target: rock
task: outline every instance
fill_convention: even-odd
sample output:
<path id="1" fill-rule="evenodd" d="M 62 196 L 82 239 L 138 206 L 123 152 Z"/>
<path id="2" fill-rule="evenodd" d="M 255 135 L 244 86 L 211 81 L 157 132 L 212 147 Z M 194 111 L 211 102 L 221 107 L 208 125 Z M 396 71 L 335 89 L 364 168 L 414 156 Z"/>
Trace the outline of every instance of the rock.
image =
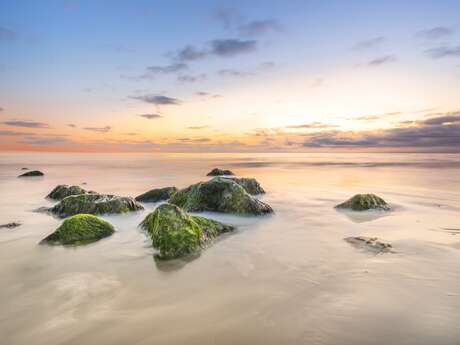
<path id="1" fill-rule="evenodd" d="M 350 209 L 355 211 L 374 210 L 384 210 L 388 211 L 392 208 L 381 198 L 373 194 L 357 194 L 348 200 L 336 206 L 336 208 Z"/>
<path id="2" fill-rule="evenodd" d="M 26 167 L 22 167 L 21 170 L 28 170 L 28 168 Z"/>
<path id="3" fill-rule="evenodd" d="M 230 177 L 228 178 L 234 181 L 243 187 L 248 193 L 252 195 L 263 194 L 266 192 L 264 190 L 255 178 L 232 178 Z"/>
<path id="4" fill-rule="evenodd" d="M 354 245 L 365 249 L 376 253 L 390 252 L 392 250 L 392 246 L 391 244 L 379 241 L 378 238 L 374 237 L 356 236 L 358 237 L 348 237 L 344 240 Z"/>
<path id="5" fill-rule="evenodd" d="M 175 187 L 165 187 L 163 188 L 153 189 L 136 197 L 135 199 L 136 201 L 145 202 L 157 202 L 169 199 L 171 195 L 175 193 L 178 189 Z"/>
<path id="6" fill-rule="evenodd" d="M 49 210 L 51 212 L 61 217 L 66 217 L 82 213 L 91 214 L 101 214 L 122 213 L 144 209 L 142 205 L 137 202 L 132 198 L 128 197 L 123 197 L 112 195 L 94 194 L 90 193 L 88 194 L 73 195 L 65 198 Z"/>
<path id="7" fill-rule="evenodd" d="M 114 229 L 112 225 L 106 221 L 99 218 L 93 215 L 87 214 L 78 214 L 64 220 L 60 227 L 54 232 L 41 241 L 40 243 L 70 245 L 77 245 L 90 243 L 111 235 L 114 233 Z"/>
<path id="8" fill-rule="evenodd" d="M 235 227 L 202 217 L 189 215 L 177 206 L 168 203 L 164 203 L 158 207 L 144 219 L 140 225 L 143 229 L 147 231 L 152 240 L 153 247 L 159 250 L 159 258 L 166 259 L 178 258 L 198 253 L 204 247 L 220 234 L 227 232 L 232 231 Z"/>
<path id="9" fill-rule="evenodd" d="M 18 227 L 22 224 L 18 222 L 13 222 L 9 223 L 0 225 L 0 228 L 4 228 L 11 229 Z"/>
<path id="10" fill-rule="evenodd" d="M 169 202 L 178 206 L 189 212 L 211 211 L 228 213 L 261 215 L 273 212 L 272 208 L 268 205 L 260 201 L 246 192 L 244 188 L 231 179 L 219 177 L 216 177 L 206 182 L 201 182 L 190 186 L 177 192 L 171 196 Z"/>
<path id="11" fill-rule="evenodd" d="M 56 200 L 61 200 L 67 196 L 83 194 L 89 193 L 88 192 L 79 186 L 58 185 L 47 195 L 47 199 L 48 198 Z"/>
<path id="12" fill-rule="evenodd" d="M 34 171 L 29 171 L 18 176 L 19 177 L 29 177 L 44 176 L 44 172 L 43 174 L 42 172 L 37 170 L 32 170 Z"/>
<path id="13" fill-rule="evenodd" d="M 214 168 L 214 169 L 210 171 L 207 175 L 208 176 L 219 176 L 230 175 L 234 175 L 234 173 L 232 171 L 228 170 L 223 170 L 218 168 Z"/>

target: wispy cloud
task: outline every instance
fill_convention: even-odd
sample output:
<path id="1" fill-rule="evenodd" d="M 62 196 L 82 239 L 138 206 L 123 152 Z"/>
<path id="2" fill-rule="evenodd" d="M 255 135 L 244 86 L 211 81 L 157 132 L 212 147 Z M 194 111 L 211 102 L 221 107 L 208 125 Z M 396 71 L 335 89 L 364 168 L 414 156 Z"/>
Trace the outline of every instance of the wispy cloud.
<path id="1" fill-rule="evenodd" d="M 31 128 L 49 128 L 49 125 L 45 123 L 33 121 L 25 120 L 11 120 L 2 122 L 4 124 L 10 126 L 20 127 Z"/>
<path id="2" fill-rule="evenodd" d="M 34 138 L 23 139 L 18 143 L 22 144 L 33 145 L 39 146 L 56 145 L 59 145 L 68 144 L 72 142 L 66 138 L 57 136 L 55 137 Z"/>
<path id="3" fill-rule="evenodd" d="M 74 124 L 67 124 L 68 127 L 74 128 L 78 127 Z"/>
<path id="4" fill-rule="evenodd" d="M 200 126 L 192 126 L 186 127 L 186 129 L 193 130 L 197 130 L 206 129 L 210 127 L 206 125 L 202 125 Z"/>
<path id="5" fill-rule="evenodd" d="M 454 30 L 448 27 L 440 26 L 425 30 L 423 30 L 416 33 L 416 37 L 424 39 L 432 40 L 436 40 L 452 35 L 454 32 Z"/>
<path id="6" fill-rule="evenodd" d="M 340 127 L 337 125 L 327 124 L 319 122 L 313 122 L 311 123 L 298 125 L 294 125 L 288 126 L 285 128 L 294 129 L 318 129 L 335 128 Z"/>
<path id="7" fill-rule="evenodd" d="M 217 72 L 219 75 L 224 76 L 241 77 L 245 77 L 249 76 L 254 75 L 254 73 L 246 71 L 243 71 L 229 68 L 227 69 L 222 69 Z"/>
<path id="8" fill-rule="evenodd" d="M 147 95 L 135 96 L 131 96 L 130 98 L 142 101 L 148 103 L 158 105 L 177 105 L 182 104 L 180 100 L 176 98 L 159 95 L 145 94 Z"/>
<path id="9" fill-rule="evenodd" d="M 3 41 L 13 41 L 17 39 L 17 33 L 11 30 L 4 27 L 0 27 L 0 42 Z"/>
<path id="10" fill-rule="evenodd" d="M 158 114 L 150 113 L 148 114 L 141 114 L 137 116 L 139 116 L 149 120 L 161 118 L 162 116 Z"/>
<path id="11" fill-rule="evenodd" d="M 209 52 L 203 49 L 200 49 L 195 47 L 191 45 L 188 45 L 183 48 L 178 50 L 176 56 L 177 60 L 182 61 L 193 61 L 202 59 L 206 57 L 209 53 Z"/>
<path id="12" fill-rule="evenodd" d="M 238 10 L 234 8 L 230 8 L 222 7 L 215 12 L 215 17 L 218 21 L 222 23 L 223 27 L 228 30 L 233 28 L 239 25 L 243 22 L 244 18 Z"/>
<path id="13" fill-rule="evenodd" d="M 369 61 L 368 64 L 370 66 L 379 66 L 393 62 L 394 62 L 397 60 L 395 56 L 393 55 L 385 55 L 387 56 L 382 56 Z"/>
<path id="14" fill-rule="evenodd" d="M 82 128 L 89 131 L 90 131 L 102 133 L 106 133 L 110 131 L 111 130 L 111 126 L 107 126 L 103 127 L 88 127 Z"/>
<path id="15" fill-rule="evenodd" d="M 434 59 L 439 59 L 447 57 L 460 57 L 460 45 L 458 46 L 443 46 L 435 48 L 432 48 L 425 51 L 426 55 Z"/>
<path id="16" fill-rule="evenodd" d="M 188 143 L 204 143 L 209 142 L 212 140 L 208 138 L 179 138 L 178 141 Z"/>
<path id="17" fill-rule="evenodd" d="M 11 131 L 9 130 L 0 130 L 0 136 L 34 136 L 35 134 L 36 133 L 28 132 Z"/>
<path id="18" fill-rule="evenodd" d="M 283 27 L 277 20 L 273 19 L 268 19 L 264 20 L 256 20 L 243 24 L 239 27 L 239 31 L 241 35 L 254 36 L 261 35 L 270 32 L 279 32 L 283 31 Z"/>
<path id="19" fill-rule="evenodd" d="M 239 54 L 251 52 L 256 50 L 257 46 L 257 41 L 253 40 L 226 39 L 218 39 L 211 41 L 211 53 L 223 57 L 232 57 Z"/>
<path id="20" fill-rule="evenodd" d="M 353 48 L 355 50 L 363 50 L 377 47 L 384 43 L 386 39 L 382 36 L 378 36 L 367 40 L 361 41 L 354 45 Z"/>
<path id="21" fill-rule="evenodd" d="M 149 72 L 153 74 L 167 74 L 174 73 L 185 70 L 189 67 L 184 63 L 174 63 L 169 65 L 163 66 L 149 66 L 145 69 Z"/>
<path id="22" fill-rule="evenodd" d="M 201 74 L 193 75 L 189 74 L 185 75 L 179 75 L 176 79 L 180 82 L 187 83 L 191 83 L 204 80 L 207 78 L 207 75 L 203 73 Z"/>

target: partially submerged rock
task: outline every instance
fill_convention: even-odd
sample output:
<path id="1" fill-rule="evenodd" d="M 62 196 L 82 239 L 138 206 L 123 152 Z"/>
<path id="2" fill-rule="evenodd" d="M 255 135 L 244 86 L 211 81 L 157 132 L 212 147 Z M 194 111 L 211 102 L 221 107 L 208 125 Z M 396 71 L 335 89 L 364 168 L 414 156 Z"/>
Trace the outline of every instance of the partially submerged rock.
<path id="1" fill-rule="evenodd" d="M 75 195 L 85 194 L 88 193 L 88 192 L 79 186 L 75 185 L 71 186 L 65 185 L 58 185 L 47 195 L 47 199 L 48 198 L 56 200 L 61 200 L 68 196 Z"/>
<path id="2" fill-rule="evenodd" d="M 18 222 L 11 222 L 6 224 L 2 224 L 1 223 L 0 228 L 4 228 L 11 229 L 18 227 L 22 224 Z"/>
<path id="3" fill-rule="evenodd" d="M 390 252 L 392 249 L 392 245 L 388 243 L 380 241 L 377 237 L 356 236 L 358 237 L 348 237 L 344 240 L 358 247 L 371 251 L 375 253 L 379 253 Z"/>
<path id="4" fill-rule="evenodd" d="M 212 169 L 207 175 L 208 176 L 223 176 L 227 175 L 230 176 L 235 174 L 233 172 L 229 170 L 225 170 L 217 168 Z"/>
<path id="5" fill-rule="evenodd" d="M 90 243 L 111 235 L 115 232 L 113 226 L 108 222 L 93 215 L 87 214 L 78 214 L 64 220 L 60 227 L 54 232 L 41 241 L 40 243 L 70 245 L 77 245 Z"/>
<path id="6" fill-rule="evenodd" d="M 19 177 L 29 177 L 44 176 L 44 172 L 43 174 L 42 172 L 37 170 L 32 170 L 34 171 L 29 171 L 18 176 Z"/>
<path id="7" fill-rule="evenodd" d="M 153 247 L 159 250 L 159 258 L 166 259 L 178 258 L 198 253 L 204 247 L 220 234 L 227 232 L 232 231 L 235 227 L 202 217 L 189 215 L 177 206 L 168 203 L 164 203 L 158 207 L 144 219 L 140 225 L 143 229 L 147 231 L 152 241 Z"/>
<path id="8" fill-rule="evenodd" d="M 142 205 L 137 202 L 132 198 L 128 197 L 123 197 L 112 195 L 95 194 L 90 193 L 88 194 L 73 195 L 65 198 L 49 210 L 51 212 L 61 217 L 66 217 L 82 213 L 91 214 L 105 214 L 122 213 L 144 209 Z"/>
<path id="9" fill-rule="evenodd" d="M 226 178 L 216 177 L 206 182 L 202 182 L 192 185 L 173 194 L 169 202 L 178 206 L 189 212 L 211 211 L 228 213 L 261 215 L 274 212 L 268 204 L 264 203 L 247 193 L 245 189 L 233 180 Z"/>
<path id="10" fill-rule="evenodd" d="M 263 194 L 265 193 L 265 191 L 261 186 L 256 179 L 252 178 L 240 178 L 230 177 L 228 178 L 234 181 L 243 187 L 248 193 L 252 195 Z"/>
<path id="11" fill-rule="evenodd" d="M 163 187 L 165 188 L 161 188 L 153 189 L 136 197 L 135 199 L 136 201 L 145 202 L 157 202 L 169 199 L 171 195 L 175 193 L 178 189 L 175 187 Z"/>
<path id="12" fill-rule="evenodd" d="M 373 194 L 357 194 L 348 200 L 336 206 L 336 208 L 346 209 L 350 209 L 355 211 L 374 210 L 385 210 L 387 211 L 391 209 L 390 205 L 389 205 L 381 198 Z"/>
<path id="13" fill-rule="evenodd" d="M 26 167 L 22 167 L 21 170 L 28 170 L 28 168 Z"/>

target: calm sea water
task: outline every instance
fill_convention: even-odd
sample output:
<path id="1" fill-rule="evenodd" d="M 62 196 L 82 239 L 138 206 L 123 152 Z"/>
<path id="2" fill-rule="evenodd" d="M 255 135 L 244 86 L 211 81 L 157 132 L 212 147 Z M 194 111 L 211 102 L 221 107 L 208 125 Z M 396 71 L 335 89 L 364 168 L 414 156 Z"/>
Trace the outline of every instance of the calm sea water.
<path id="1" fill-rule="evenodd" d="M 90 154 L 0 153 L 0 224 L 18 220 L 24 224 L 14 230 L 0 229 L 0 343 L 7 345 L 98 344 L 277 344 L 396 344 L 439 345 L 460 344 L 460 155 L 430 154 Z M 193 261 L 158 265 L 153 258 L 155 251 L 137 225 L 157 205 L 149 204 L 143 212 L 104 217 L 116 227 L 115 235 L 90 245 L 74 248 L 42 246 L 37 243 L 58 227 L 61 221 L 46 214 L 32 212 L 39 207 L 53 204 L 44 198 L 57 184 L 86 184 L 85 188 L 104 193 L 135 196 L 151 188 L 174 185 L 180 188 L 207 178 L 205 173 L 215 166 L 232 169 L 239 175 L 257 178 L 268 193 L 260 198 L 272 206 L 276 213 L 267 217 L 241 217 L 217 214 L 207 216 L 236 225 L 237 231 L 223 237 Z M 334 205 L 359 192 L 373 192 L 383 197 L 394 206 L 394 211 L 384 215 L 372 212 L 360 215 L 335 211 Z M 343 241 L 344 236 L 376 236 L 393 244 L 395 253 L 376 255 L 360 250 Z M 22 167 L 42 170 L 46 175 L 42 178 L 18 179 Z"/>

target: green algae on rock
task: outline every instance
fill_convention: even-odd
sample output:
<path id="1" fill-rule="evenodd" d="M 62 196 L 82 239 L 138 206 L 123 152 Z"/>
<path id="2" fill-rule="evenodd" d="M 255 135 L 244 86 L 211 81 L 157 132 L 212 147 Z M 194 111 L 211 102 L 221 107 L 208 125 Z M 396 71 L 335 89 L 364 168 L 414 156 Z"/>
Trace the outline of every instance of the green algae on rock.
<path id="1" fill-rule="evenodd" d="M 391 209 L 390 205 L 389 205 L 381 198 L 373 194 L 357 194 L 348 200 L 336 206 L 336 208 L 346 209 L 350 209 L 355 211 L 376 210 L 385 210 L 387 211 Z"/>
<path id="2" fill-rule="evenodd" d="M 260 215 L 274 212 L 268 204 L 264 203 L 247 193 L 243 187 L 231 179 L 219 177 L 216 177 L 206 182 L 201 182 L 190 186 L 177 192 L 171 196 L 169 202 L 178 206 L 189 212 L 213 211 L 227 213 Z"/>
<path id="3" fill-rule="evenodd" d="M 57 185 L 46 197 L 55 200 L 61 200 L 68 196 L 75 195 L 85 194 L 89 192 L 79 186 L 75 185 L 71 186 L 65 185 Z"/>
<path id="4" fill-rule="evenodd" d="M 159 258 L 164 259 L 173 259 L 195 254 L 197 253 L 219 235 L 226 232 L 232 231 L 235 227 L 202 217 L 189 215 L 177 206 L 168 203 L 164 203 L 158 207 L 144 219 L 140 225 L 143 229 L 147 231 L 152 240 L 152 244 L 154 248 L 159 250 Z"/>
<path id="5" fill-rule="evenodd" d="M 135 199 L 136 201 L 145 202 L 157 202 L 169 199 L 171 195 L 178 191 L 179 190 L 175 187 L 163 187 L 165 188 L 161 188 L 153 189 L 136 197 Z"/>
<path id="6" fill-rule="evenodd" d="M 252 195 L 263 194 L 265 193 L 265 191 L 261 186 L 257 180 L 253 178 L 245 178 L 227 177 L 230 179 L 234 181 L 243 187 L 248 193 Z"/>
<path id="7" fill-rule="evenodd" d="M 87 194 L 73 195 L 65 198 L 49 210 L 51 212 L 61 217 L 66 217 L 81 213 L 92 214 L 105 214 L 122 213 L 144 209 L 142 205 L 137 202 L 132 198 L 128 197 L 123 197 L 112 195 L 107 195 L 92 193 Z"/>
<path id="8" fill-rule="evenodd" d="M 43 174 L 42 172 L 37 170 L 32 170 L 34 171 L 29 171 L 18 176 L 19 177 L 31 177 L 44 176 L 44 172 Z"/>
<path id="9" fill-rule="evenodd" d="M 114 228 L 110 223 L 95 216 L 90 214 L 78 214 L 64 220 L 60 227 L 54 232 L 41 241 L 41 243 L 71 245 L 77 245 L 90 243 L 111 235 L 114 233 Z"/>
<path id="10" fill-rule="evenodd" d="M 233 172 L 229 170 L 225 170 L 217 168 L 212 169 L 207 175 L 208 176 L 217 176 L 234 175 L 234 173 Z"/>

